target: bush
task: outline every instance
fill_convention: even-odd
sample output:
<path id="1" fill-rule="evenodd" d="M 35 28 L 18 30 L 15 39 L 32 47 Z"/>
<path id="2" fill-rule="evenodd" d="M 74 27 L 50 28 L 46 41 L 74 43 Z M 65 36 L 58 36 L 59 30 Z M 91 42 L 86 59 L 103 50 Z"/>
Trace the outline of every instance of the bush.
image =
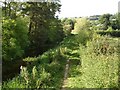
<path id="1" fill-rule="evenodd" d="M 89 41 L 91 37 L 89 36 L 93 34 L 90 34 L 90 32 L 86 30 L 81 30 L 80 32 L 79 30 L 78 36 L 77 34 L 76 39 L 78 43 L 83 45 L 86 46 L 88 39 Z"/>
<path id="2" fill-rule="evenodd" d="M 99 30 L 95 32 L 99 33 L 97 34 L 104 35 L 109 35 L 115 37 L 120 37 L 120 30 L 105 30 L 107 31 L 103 30 Z"/>
<path id="3" fill-rule="evenodd" d="M 88 30 L 89 32 L 90 28 L 90 25 L 91 27 L 90 21 L 85 18 L 79 18 L 81 19 L 77 19 L 75 24 L 73 32 L 76 34 L 80 33 L 79 32 L 79 31 Z"/>

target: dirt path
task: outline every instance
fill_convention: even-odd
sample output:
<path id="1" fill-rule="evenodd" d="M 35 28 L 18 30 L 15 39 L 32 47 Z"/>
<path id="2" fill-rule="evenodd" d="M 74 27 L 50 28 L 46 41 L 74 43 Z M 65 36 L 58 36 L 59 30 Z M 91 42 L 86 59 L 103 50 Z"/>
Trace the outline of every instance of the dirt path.
<path id="1" fill-rule="evenodd" d="M 61 90 L 65 90 L 65 88 L 67 81 L 69 68 L 69 64 L 70 60 L 68 59 L 65 67 L 64 78 L 62 88 Z"/>

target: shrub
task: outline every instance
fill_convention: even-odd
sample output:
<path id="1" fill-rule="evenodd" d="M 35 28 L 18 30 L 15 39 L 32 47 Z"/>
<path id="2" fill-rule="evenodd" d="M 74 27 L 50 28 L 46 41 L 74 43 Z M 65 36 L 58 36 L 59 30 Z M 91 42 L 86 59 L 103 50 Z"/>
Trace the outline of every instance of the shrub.
<path id="1" fill-rule="evenodd" d="M 79 18 L 81 19 L 77 19 L 75 24 L 73 32 L 76 34 L 80 33 L 79 32 L 79 31 L 83 30 L 81 31 L 86 30 L 90 30 L 90 25 L 91 27 L 90 21 L 85 18 Z"/>
<path id="2" fill-rule="evenodd" d="M 120 37 L 120 30 L 111 30 L 107 29 L 109 30 L 104 31 L 106 30 L 100 30 L 96 31 L 98 34 L 103 35 L 109 35 L 115 37 Z"/>
<path id="3" fill-rule="evenodd" d="M 86 45 L 88 40 L 90 39 L 89 35 L 90 35 L 89 31 L 85 30 L 81 30 L 80 32 L 79 30 L 78 36 L 77 34 L 76 39 L 79 44 Z"/>
<path id="4" fill-rule="evenodd" d="M 72 32 L 71 27 L 70 25 L 64 25 L 63 30 L 66 36 L 72 35 L 71 34 L 71 30 Z"/>

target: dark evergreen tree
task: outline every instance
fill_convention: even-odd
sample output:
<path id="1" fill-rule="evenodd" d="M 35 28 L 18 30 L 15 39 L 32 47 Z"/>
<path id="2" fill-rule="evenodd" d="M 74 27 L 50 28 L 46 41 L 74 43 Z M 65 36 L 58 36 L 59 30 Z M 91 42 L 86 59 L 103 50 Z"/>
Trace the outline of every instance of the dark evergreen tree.
<path id="1" fill-rule="evenodd" d="M 29 49 L 30 54 L 28 55 L 37 55 L 51 47 L 53 47 L 55 44 L 56 43 L 62 40 L 63 36 L 62 27 L 61 23 L 55 15 L 56 12 L 60 10 L 60 6 L 62 6 L 58 3 L 41 2 L 28 2 L 29 6 L 30 7 L 28 7 L 24 10 L 30 13 L 27 14 L 30 16 L 29 33 L 29 38 L 31 43 Z"/>

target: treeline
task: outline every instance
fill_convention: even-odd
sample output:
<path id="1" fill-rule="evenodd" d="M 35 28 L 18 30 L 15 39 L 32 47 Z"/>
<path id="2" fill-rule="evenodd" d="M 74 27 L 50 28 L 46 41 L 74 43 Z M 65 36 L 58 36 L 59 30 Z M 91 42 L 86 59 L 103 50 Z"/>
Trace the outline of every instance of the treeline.
<path id="1" fill-rule="evenodd" d="M 80 25 L 84 25 L 87 21 L 88 22 L 86 27 L 85 25 L 84 28 L 91 27 L 88 29 L 91 29 L 93 32 L 93 30 L 102 35 L 109 35 L 113 36 L 118 37 L 120 36 L 119 29 L 120 31 L 120 13 L 117 13 L 113 15 L 111 14 L 96 15 L 88 17 L 82 18 L 83 17 L 76 18 L 78 17 L 72 18 L 62 18 L 61 20 L 63 25 L 63 29 L 66 35 L 70 35 L 71 33 L 71 32 L 75 34 L 77 34 L 79 30 L 83 29 L 83 27 Z"/>
<path id="2" fill-rule="evenodd" d="M 36 56 L 40 54 L 50 48 L 54 46 L 62 40 L 64 36 L 62 29 L 61 21 L 55 16 L 55 13 L 60 10 L 60 6 L 61 6 L 57 1 L 53 3 L 45 2 L 29 2 L 25 3 L 19 2 L 20 3 L 12 2 L 5 2 L 3 8 L 3 40 L 3 50 L 3 61 L 14 60 L 20 58 L 24 56 Z"/>
<path id="3" fill-rule="evenodd" d="M 101 29 L 106 30 L 110 27 L 112 27 L 112 29 L 117 30 L 115 29 L 120 29 L 120 13 L 118 13 L 113 15 L 111 14 L 103 14 L 99 19 L 99 21 L 102 27 Z"/>
<path id="4" fill-rule="evenodd" d="M 60 2 L 56 0 L 55 2 L 13 2 L 5 2 L 3 3 L 2 12 L 3 16 L 2 25 L 2 52 L 3 70 L 3 81 L 4 79 L 4 78 L 9 77 L 9 74 L 13 73 L 17 71 L 18 73 L 18 70 L 21 64 L 24 64 L 24 62 L 22 62 L 22 59 L 29 56 L 37 56 L 40 54 L 41 54 L 49 49 L 54 47 L 57 45 L 63 40 L 64 36 L 65 36 L 63 31 L 61 22 L 55 14 L 60 11 L 60 6 L 61 8 Z M 8 75 L 8 76 L 5 77 L 5 75 Z M 12 76 L 11 74 L 10 78 Z"/>

